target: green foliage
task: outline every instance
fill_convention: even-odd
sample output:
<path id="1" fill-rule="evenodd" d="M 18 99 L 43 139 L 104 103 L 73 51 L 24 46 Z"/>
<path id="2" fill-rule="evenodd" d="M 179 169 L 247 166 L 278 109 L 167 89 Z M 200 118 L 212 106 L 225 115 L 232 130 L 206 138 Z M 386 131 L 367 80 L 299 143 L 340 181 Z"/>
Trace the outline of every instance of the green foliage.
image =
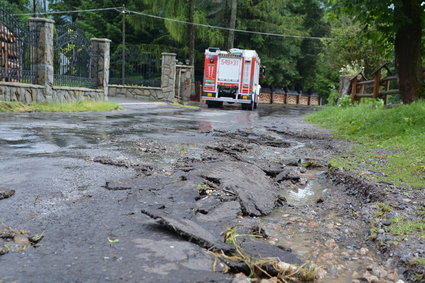
<path id="1" fill-rule="evenodd" d="M 418 79 L 421 75 L 421 70 L 419 62 L 423 60 L 423 54 L 424 50 L 423 41 L 425 38 L 423 31 L 423 26 L 425 22 L 425 11 L 422 0 L 391 0 L 373 1 L 351 0 L 327 0 L 330 7 L 330 18 L 343 17 L 348 17 L 353 18 L 361 26 L 362 42 L 370 41 L 382 54 L 389 54 L 387 50 L 394 50 L 397 72 L 400 74 L 399 79 L 400 90 L 402 98 L 405 103 L 410 103 L 420 97 L 421 88 L 423 92 L 423 86 L 419 83 Z"/>
<path id="2" fill-rule="evenodd" d="M 339 91 L 334 88 L 332 88 L 329 93 L 329 95 L 327 101 L 329 106 L 333 106 L 337 105 L 338 100 L 339 96 Z"/>
<path id="3" fill-rule="evenodd" d="M 352 148 L 353 154 L 340 157 L 332 162 L 335 164 L 349 169 L 360 168 L 374 172 L 369 176 L 378 181 L 384 181 L 409 187 L 420 188 L 425 188 L 425 136 L 425 101 L 419 101 L 409 105 L 403 105 L 399 107 L 387 109 L 369 104 L 362 104 L 352 107 L 327 107 L 308 116 L 307 120 L 333 129 L 335 135 L 358 143 L 358 145 Z M 380 153 L 383 150 L 385 154 Z"/>
<path id="4" fill-rule="evenodd" d="M 319 55 L 317 64 L 319 71 L 314 87 L 322 97 L 326 97 L 330 94 L 330 90 L 329 86 L 337 84 L 339 80 L 339 76 L 346 74 L 351 76 L 363 70 L 366 76 L 370 76 L 371 72 L 378 66 L 387 61 L 392 61 L 393 45 L 388 43 L 380 45 L 376 45 L 376 41 L 383 42 L 379 37 L 383 35 L 378 32 L 376 27 L 370 25 L 367 33 L 361 24 L 353 20 L 351 15 L 340 14 L 337 20 L 332 20 L 335 15 L 334 10 L 327 10 L 325 17 L 331 24 L 331 32 L 330 37 L 336 40 L 323 41 L 324 47 Z"/>
<path id="5" fill-rule="evenodd" d="M 8 12 L 9 11 L 19 13 L 27 13 L 29 12 L 30 2 L 29 0 L 0 0 L 0 7 L 4 8 L 5 6 Z"/>
<path id="6" fill-rule="evenodd" d="M 364 71 L 364 64 L 362 59 L 361 62 L 361 63 L 354 61 L 349 64 L 343 65 L 339 71 L 342 76 L 346 76 L 353 77 L 359 73 Z"/>
<path id="7" fill-rule="evenodd" d="M 337 106 L 345 108 L 351 106 L 351 97 L 347 95 L 346 95 L 342 97 L 341 98 L 338 102 Z"/>

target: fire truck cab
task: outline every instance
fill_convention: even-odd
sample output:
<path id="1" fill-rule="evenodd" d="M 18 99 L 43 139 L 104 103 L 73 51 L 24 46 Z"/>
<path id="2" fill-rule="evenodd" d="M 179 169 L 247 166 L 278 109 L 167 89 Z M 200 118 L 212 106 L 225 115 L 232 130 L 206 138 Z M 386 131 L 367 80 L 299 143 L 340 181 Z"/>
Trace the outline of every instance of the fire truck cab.
<path id="1" fill-rule="evenodd" d="M 204 74 L 203 86 L 201 99 L 210 107 L 221 107 L 224 102 L 233 103 L 240 103 L 243 110 L 251 110 L 256 109 L 259 102 L 260 87 L 259 80 L 261 61 L 255 50 L 230 49 L 229 51 L 223 51 L 217 48 L 211 48 L 205 49 Z"/>

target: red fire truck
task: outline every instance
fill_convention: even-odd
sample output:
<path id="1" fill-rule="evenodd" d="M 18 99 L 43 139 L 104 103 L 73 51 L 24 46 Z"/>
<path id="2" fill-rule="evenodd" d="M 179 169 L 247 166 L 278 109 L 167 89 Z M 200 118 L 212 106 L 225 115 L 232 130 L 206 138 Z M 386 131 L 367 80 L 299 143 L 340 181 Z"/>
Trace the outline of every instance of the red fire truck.
<path id="1" fill-rule="evenodd" d="M 256 51 L 252 50 L 231 49 L 228 51 L 223 51 L 217 48 L 209 48 L 205 50 L 204 73 L 204 77 L 202 93 L 202 100 L 206 101 L 207 107 L 221 107 L 224 102 L 233 103 L 241 103 L 242 110 L 251 110 L 256 109 L 259 102 L 260 87 L 259 80 L 261 61 Z"/>

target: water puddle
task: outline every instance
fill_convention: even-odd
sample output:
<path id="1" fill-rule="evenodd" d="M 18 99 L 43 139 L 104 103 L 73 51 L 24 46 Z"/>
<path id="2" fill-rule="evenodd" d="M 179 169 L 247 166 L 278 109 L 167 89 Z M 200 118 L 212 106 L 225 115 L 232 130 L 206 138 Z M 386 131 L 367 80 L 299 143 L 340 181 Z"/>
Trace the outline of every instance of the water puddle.
<path id="1" fill-rule="evenodd" d="M 262 218 L 264 227 L 269 237 L 269 241 L 274 244 L 288 247 L 304 261 L 313 263 L 320 267 L 319 272 L 320 279 L 315 282 L 351 282 L 367 273 L 367 267 L 374 266 L 378 262 L 376 254 L 361 245 L 362 241 L 356 241 L 355 238 L 361 238 L 363 227 L 355 221 L 349 222 L 342 220 L 339 212 L 331 210 L 321 209 L 317 203 L 327 199 L 330 187 L 321 171 L 312 172 L 316 177 L 309 180 L 306 185 L 296 188 L 286 189 L 283 194 L 287 200 L 288 206 L 275 211 L 267 217 Z M 353 240 L 342 239 L 341 234 L 351 235 Z"/>
<path id="2" fill-rule="evenodd" d="M 327 192 L 327 188 L 322 185 L 318 180 L 309 180 L 305 186 L 292 189 L 285 190 L 282 194 L 286 199 L 289 204 L 297 205 L 308 204 L 313 204 L 320 200 L 325 193 Z"/>

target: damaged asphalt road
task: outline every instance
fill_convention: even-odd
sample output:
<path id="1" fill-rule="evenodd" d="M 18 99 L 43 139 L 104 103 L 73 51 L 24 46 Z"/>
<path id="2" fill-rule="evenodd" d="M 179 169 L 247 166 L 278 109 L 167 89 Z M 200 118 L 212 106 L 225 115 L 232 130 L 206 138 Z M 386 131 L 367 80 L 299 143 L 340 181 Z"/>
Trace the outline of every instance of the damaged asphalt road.
<path id="1" fill-rule="evenodd" d="M 0 113 L 0 175 L 2 182 L 0 190 L 0 228 L 28 238 L 40 235 L 36 244 L 23 244 L 18 237 L 0 237 L 0 275 L 1 282 L 233 282 L 235 273 L 247 272 L 246 265 L 222 261 L 217 266 L 213 252 L 234 253 L 235 247 L 224 242 L 226 228 L 236 226 L 238 233 L 258 236 L 240 237 L 240 244 L 245 252 L 254 257 L 272 257 L 290 264 L 312 263 L 318 265 L 317 278 L 323 282 L 347 282 L 376 279 L 395 283 L 403 274 L 367 241 L 368 227 L 363 221 L 352 216 L 354 210 L 362 208 L 362 201 L 345 193 L 341 187 L 333 185 L 326 176 L 327 162 L 332 155 L 344 149 L 347 144 L 329 138 L 329 133 L 300 121 L 299 117 L 312 110 L 304 107 L 268 105 L 251 112 L 235 108 L 190 110 L 159 103 L 135 103 L 127 101 L 126 110 L 106 113 L 40 113 L 18 114 Z M 230 273 L 219 272 L 229 267 Z"/>

